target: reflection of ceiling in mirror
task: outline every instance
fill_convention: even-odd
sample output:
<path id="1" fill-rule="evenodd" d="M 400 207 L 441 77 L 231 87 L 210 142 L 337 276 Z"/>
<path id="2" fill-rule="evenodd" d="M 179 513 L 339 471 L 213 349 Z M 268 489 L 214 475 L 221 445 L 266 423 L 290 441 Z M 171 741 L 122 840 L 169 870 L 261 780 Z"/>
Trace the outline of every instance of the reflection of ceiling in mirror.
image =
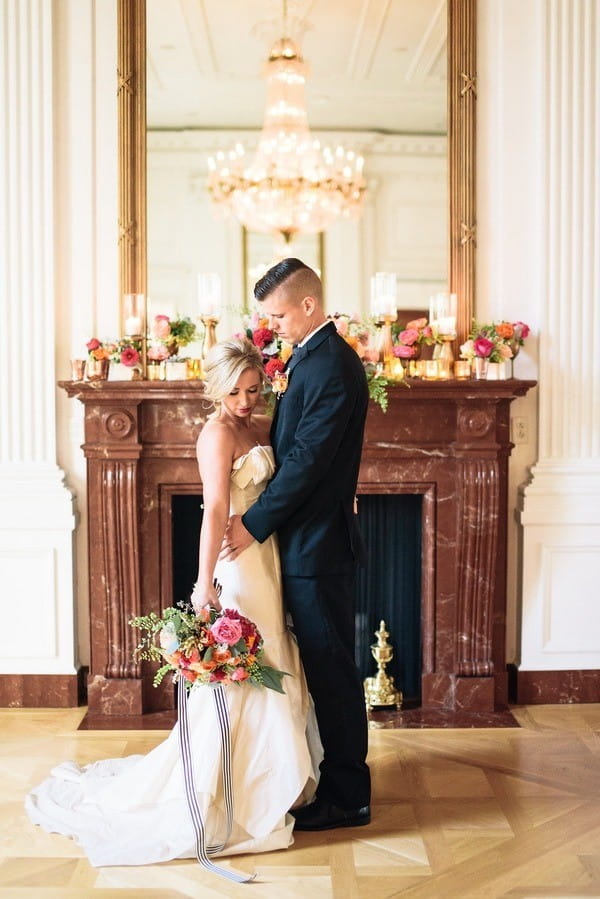
<path id="1" fill-rule="evenodd" d="M 298 39 L 309 68 L 307 95 L 310 128 L 377 130 L 389 132 L 443 134 L 446 130 L 446 0 L 287 0 L 290 37 Z M 147 112 L 149 128 L 260 128 L 264 112 L 265 86 L 262 71 L 271 45 L 282 33 L 283 0 L 147 0 L 148 34 Z"/>

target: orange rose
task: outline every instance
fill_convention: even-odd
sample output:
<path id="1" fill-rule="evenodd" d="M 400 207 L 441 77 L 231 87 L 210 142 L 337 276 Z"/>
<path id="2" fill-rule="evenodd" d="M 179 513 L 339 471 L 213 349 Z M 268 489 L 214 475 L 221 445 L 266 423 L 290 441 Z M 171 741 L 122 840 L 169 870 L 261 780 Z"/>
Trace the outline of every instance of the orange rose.
<path id="1" fill-rule="evenodd" d="M 193 683 L 197 678 L 197 672 L 193 671 L 188 668 L 184 669 L 181 669 L 181 675 L 187 680 Z"/>
<path id="2" fill-rule="evenodd" d="M 495 327 L 498 336 L 504 339 L 509 339 L 513 337 L 514 333 L 514 328 L 512 324 L 505 322 L 497 323 Z"/>
<path id="3" fill-rule="evenodd" d="M 210 671 L 214 670 L 217 666 L 217 662 L 211 660 L 209 661 L 204 661 L 200 663 L 205 671 Z"/>
<path id="4" fill-rule="evenodd" d="M 222 664 L 227 662 L 231 657 L 231 652 L 228 650 L 216 650 L 213 652 L 212 659 L 218 664 Z"/>
<path id="5" fill-rule="evenodd" d="M 91 354 L 94 359 L 99 361 L 101 360 L 105 360 L 109 358 L 109 352 L 103 347 L 93 350 Z"/>

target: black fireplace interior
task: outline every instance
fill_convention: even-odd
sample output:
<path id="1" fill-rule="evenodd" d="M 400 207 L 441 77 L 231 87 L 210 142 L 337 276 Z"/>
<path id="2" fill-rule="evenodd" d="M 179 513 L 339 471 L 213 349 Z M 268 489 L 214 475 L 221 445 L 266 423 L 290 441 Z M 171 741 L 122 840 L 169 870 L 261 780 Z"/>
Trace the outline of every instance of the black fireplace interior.
<path id="1" fill-rule="evenodd" d="M 356 617 L 356 659 L 362 678 L 376 674 L 376 664 L 369 649 L 376 641 L 375 634 L 381 619 L 385 621 L 394 655 L 386 670 L 394 678 L 396 687 L 403 691 L 405 703 L 418 703 L 420 697 L 421 657 L 420 599 L 421 591 L 421 497 L 417 495 L 380 495 L 362 494 L 359 499 L 359 523 L 367 549 L 367 564 L 358 570 Z M 202 514 L 202 497 L 198 494 L 181 494 L 172 496 L 172 560 L 173 604 L 185 604 L 189 599 L 197 573 L 198 548 Z"/>

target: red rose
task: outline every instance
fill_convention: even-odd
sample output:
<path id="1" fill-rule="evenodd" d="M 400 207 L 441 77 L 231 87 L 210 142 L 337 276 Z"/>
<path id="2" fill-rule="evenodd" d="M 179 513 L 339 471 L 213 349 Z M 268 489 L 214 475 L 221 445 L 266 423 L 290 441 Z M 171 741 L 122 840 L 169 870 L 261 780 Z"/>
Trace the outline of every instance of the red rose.
<path id="1" fill-rule="evenodd" d="M 90 352 L 97 349 L 101 347 L 101 342 L 96 338 L 92 338 L 86 345 L 87 348 Z"/>
<path id="2" fill-rule="evenodd" d="M 278 374 L 283 372 L 285 368 L 285 365 L 282 360 L 277 358 L 273 358 L 268 361 L 265 366 L 265 372 L 268 377 L 272 379 Z"/>
<path id="3" fill-rule="evenodd" d="M 122 350 L 120 357 L 121 364 L 130 367 L 136 366 L 139 361 L 139 353 L 135 348 L 131 347 L 127 347 Z"/>
<path id="4" fill-rule="evenodd" d="M 262 349 L 273 341 L 274 333 L 271 329 L 265 328 L 259 328 L 253 331 L 252 336 L 253 343 L 260 349 Z"/>

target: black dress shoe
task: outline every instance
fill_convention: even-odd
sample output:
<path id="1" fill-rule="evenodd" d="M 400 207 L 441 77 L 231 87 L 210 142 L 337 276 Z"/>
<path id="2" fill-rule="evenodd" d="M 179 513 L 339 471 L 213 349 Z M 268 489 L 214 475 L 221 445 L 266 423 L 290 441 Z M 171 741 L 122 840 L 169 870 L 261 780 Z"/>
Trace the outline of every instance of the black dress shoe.
<path id="1" fill-rule="evenodd" d="M 292 810 L 291 814 L 295 817 L 294 831 L 317 831 L 345 827 L 363 826 L 369 824 L 371 819 L 370 812 L 370 806 L 365 806 L 361 808 L 352 810 L 344 810 L 323 799 L 317 798 L 314 802 L 301 808 Z"/>

